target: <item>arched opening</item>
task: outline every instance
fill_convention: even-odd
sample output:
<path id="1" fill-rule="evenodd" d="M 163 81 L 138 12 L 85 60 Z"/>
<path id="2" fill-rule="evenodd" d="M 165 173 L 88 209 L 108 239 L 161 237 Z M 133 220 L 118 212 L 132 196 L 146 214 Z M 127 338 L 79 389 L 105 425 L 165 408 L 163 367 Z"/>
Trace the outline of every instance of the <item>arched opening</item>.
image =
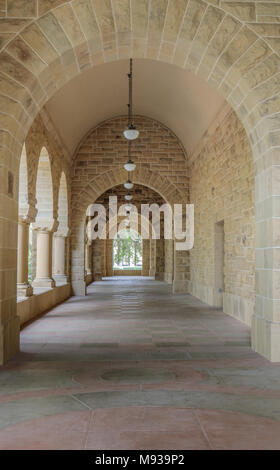
<path id="1" fill-rule="evenodd" d="M 32 219 L 32 211 L 29 203 L 28 186 L 28 172 L 26 148 L 24 143 L 22 150 L 19 169 L 19 180 L 18 203 L 18 212 L 19 216 L 18 223 L 18 245 L 17 268 L 17 300 L 31 296 L 33 292 L 30 284 L 32 277 L 32 229 L 30 223 Z"/>
<path id="2" fill-rule="evenodd" d="M 85 258 L 86 281 L 87 286 L 92 280 L 99 281 L 104 277 L 121 276 L 133 276 L 156 277 L 172 285 L 174 279 L 173 260 L 173 240 L 163 240 L 163 230 L 159 241 L 155 239 L 156 234 L 152 223 L 155 219 L 152 211 L 147 215 L 142 215 L 142 204 L 150 206 L 154 204 L 161 211 L 166 202 L 161 194 L 145 184 L 152 177 L 143 169 L 141 174 L 136 172 L 133 190 L 133 213 L 128 213 L 125 198 L 126 190 L 123 185 L 119 184 L 108 189 L 97 198 L 94 204 L 88 205 L 86 223 L 86 244 L 84 244 L 85 235 L 82 229 L 84 222 L 77 221 L 80 232 L 80 237 L 77 245 L 82 253 L 81 248 L 85 246 Z M 127 254 L 126 258 L 115 262 L 114 251 L 114 244 L 117 239 L 117 234 L 123 231 L 128 234 L 126 223 L 129 219 L 129 229 L 142 236 L 142 264 Z M 79 269 L 83 278 L 83 259 L 81 254 L 79 261 L 73 261 L 79 263 L 78 269 L 72 265 L 75 275 L 79 274 Z M 101 222 L 105 222 L 102 232 L 96 223 L 99 206 L 103 208 L 99 215 Z M 166 197 L 168 197 L 168 189 L 177 195 L 175 188 L 166 181 L 165 183 Z M 111 204 L 115 197 L 117 213 L 109 220 L 112 208 Z M 124 183 L 127 176 L 124 171 L 120 176 L 120 181 Z M 100 182 L 93 182 L 94 187 L 100 186 Z M 94 233 L 98 228 L 100 232 L 97 238 Z M 84 290 L 84 284 L 79 284 Z M 134 248 L 132 253 L 136 254 Z M 119 246 L 121 249 L 121 240 Z"/>
<path id="3" fill-rule="evenodd" d="M 42 227 L 50 227 L 53 221 L 53 189 L 52 174 L 49 154 L 47 149 L 44 146 L 41 150 L 38 163 L 36 182 L 36 198 L 37 202 L 36 206 L 37 210 L 36 223 Z"/>
<path id="4" fill-rule="evenodd" d="M 143 241 L 141 235 L 133 230 L 127 229 L 123 229 L 117 233 L 113 241 L 113 247 L 112 266 L 114 275 L 119 276 L 117 275 L 123 274 L 130 275 L 134 270 L 138 275 L 142 275 L 143 257 Z"/>
<path id="5" fill-rule="evenodd" d="M 54 234 L 53 241 L 53 276 L 57 286 L 68 282 L 69 261 L 68 244 L 69 221 L 68 218 L 68 195 L 67 182 L 66 177 L 63 171 L 60 178 L 59 186 L 58 201 L 58 226 L 57 230 Z"/>
<path id="6" fill-rule="evenodd" d="M 22 150 L 21 157 L 20 156 L 19 177 L 19 198 L 18 196 L 19 204 L 19 215 L 21 215 L 25 216 L 28 211 L 28 170 L 27 165 L 26 148 L 24 143 Z"/>
<path id="7" fill-rule="evenodd" d="M 67 230 L 69 222 L 68 221 L 68 197 L 67 182 L 66 177 L 64 172 L 62 172 L 60 179 L 59 186 L 58 207 L 58 219 L 59 227 L 58 225 L 59 230 Z"/>
<path id="8" fill-rule="evenodd" d="M 33 231 L 32 269 L 33 287 L 42 288 L 51 288 L 55 286 L 52 274 L 53 231 L 56 227 L 57 223 L 54 218 L 53 186 L 52 173 L 49 154 L 45 146 L 41 150 L 38 162 L 36 181 L 36 205 L 37 213 L 35 221 L 32 225 Z"/>

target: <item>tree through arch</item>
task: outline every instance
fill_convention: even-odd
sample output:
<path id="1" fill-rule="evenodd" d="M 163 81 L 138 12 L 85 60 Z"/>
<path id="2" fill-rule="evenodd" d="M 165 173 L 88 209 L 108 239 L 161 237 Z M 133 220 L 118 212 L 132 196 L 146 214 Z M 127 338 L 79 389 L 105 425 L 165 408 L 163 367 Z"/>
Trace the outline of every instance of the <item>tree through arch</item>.
<path id="1" fill-rule="evenodd" d="M 113 241 L 113 269 L 116 270 L 120 269 L 123 270 L 129 269 L 130 270 L 142 270 L 143 250 L 143 243 L 142 238 L 140 234 L 133 230 L 127 229 L 123 229 L 117 233 Z"/>

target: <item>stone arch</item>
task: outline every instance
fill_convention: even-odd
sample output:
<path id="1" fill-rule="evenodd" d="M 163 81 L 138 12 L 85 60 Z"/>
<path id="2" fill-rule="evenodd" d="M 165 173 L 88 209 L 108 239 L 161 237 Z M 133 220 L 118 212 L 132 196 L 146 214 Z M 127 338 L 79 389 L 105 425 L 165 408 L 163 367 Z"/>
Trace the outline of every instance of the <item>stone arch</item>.
<path id="1" fill-rule="evenodd" d="M 93 2 L 85 0 L 75 0 L 70 2 L 52 2 L 52 7 L 40 6 L 38 12 L 30 12 L 33 21 L 25 26 L 22 20 L 13 26 L 14 35 L 3 43 L 0 64 L 7 78 L 2 77 L 2 83 L 9 92 L 1 99 L 11 112 L 11 119 L 3 118 L 6 122 L 5 129 L 12 131 L 11 145 L 17 147 L 17 141 L 24 140 L 24 134 L 41 107 L 57 90 L 75 76 L 93 66 L 122 58 L 136 57 L 157 59 L 189 69 L 200 76 L 221 92 L 233 107 L 242 121 L 254 144 L 273 130 L 276 117 L 272 121 L 264 117 L 274 114 L 273 106 L 269 98 L 278 94 L 277 73 L 279 69 L 279 33 L 276 27 L 268 27 L 261 19 L 268 15 L 277 17 L 277 10 L 273 4 L 263 6 L 257 2 L 241 5 L 237 2 L 214 5 L 210 1 L 169 2 L 165 0 L 132 2 L 132 11 L 129 3 Z M 20 9 L 12 14 L 14 19 L 22 15 Z M 264 119 L 261 128 L 255 128 L 260 119 Z M 268 143 L 273 142 L 273 136 L 269 136 Z M 259 148 L 255 153 L 259 157 Z"/>
<path id="2" fill-rule="evenodd" d="M 19 189 L 18 193 L 19 197 L 18 196 L 19 202 L 19 216 L 24 217 L 27 215 L 28 211 L 28 200 L 29 202 L 28 193 L 28 172 L 25 143 L 22 149 L 22 151 L 20 160 L 19 173 Z"/>
<path id="3" fill-rule="evenodd" d="M 84 281 L 84 269 L 83 265 L 84 261 L 85 222 L 87 208 L 92 204 L 105 192 L 115 186 L 122 184 L 126 181 L 127 175 L 126 170 L 120 169 L 117 171 L 112 170 L 98 176 L 92 180 L 73 202 L 72 209 L 72 229 L 71 233 L 72 237 L 72 286 L 74 294 L 81 295 L 85 295 L 86 289 Z M 172 205 L 176 203 L 182 203 L 186 198 L 177 187 L 166 178 L 161 176 L 157 173 L 142 168 L 136 169 L 133 173 L 133 181 L 137 184 L 149 187 L 161 195 L 164 200 Z"/>
<path id="4" fill-rule="evenodd" d="M 280 146 L 279 115 L 279 71 L 280 67 L 279 46 L 279 7 L 277 3 L 245 2 L 218 2 L 217 6 L 210 1 L 146 1 L 122 2 L 75 0 L 68 2 L 57 0 L 50 6 L 40 0 L 38 10 L 29 6 L 29 19 L 24 18 L 20 7 L 5 11 L 5 19 L 1 20 L 5 29 L 9 33 L 2 43 L 0 57 L 1 78 L 0 82 L 1 104 L 6 111 L 1 117 L 1 160 L 7 173 L 16 176 L 21 149 L 30 125 L 46 101 L 61 87 L 78 74 L 95 65 L 121 58 L 137 57 L 158 59 L 184 67 L 194 72 L 220 91 L 234 109 L 241 120 L 251 141 L 256 173 L 256 203 L 259 263 L 257 267 L 256 310 L 253 327 L 253 346 L 262 354 L 272 360 L 279 360 L 280 354 L 278 346 L 279 340 L 279 275 L 277 260 L 265 261 L 264 253 L 273 232 L 270 246 L 278 246 L 278 208 L 275 202 L 280 193 L 278 170 Z M 5 346 L 3 357 L 8 358 L 16 351 L 18 342 L 12 330 L 14 322 L 11 318 L 4 329 L 9 340 L 0 339 Z M 8 215 L 9 228 L 14 235 L 17 210 L 17 201 L 13 195 L 13 208 Z M 7 183 L 3 187 L 3 205 L 7 191 Z M 14 299 L 8 310 L 15 311 Z M 276 21 L 267 25 L 266 17 Z"/>
<path id="5" fill-rule="evenodd" d="M 68 192 L 66 175 L 63 171 L 61 174 L 59 186 L 58 197 L 58 232 L 63 234 L 66 237 L 68 233 L 69 223 L 68 209 L 69 207 L 68 198 Z"/>
<path id="6" fill-rule="evenodd" d="M 54 218 L 53 186 L 51 166 L 48 150 L 44 147 L 42 147 L 39 158 L 38 163 L 36 182 L 37 217 L 36 218 L 35 227 L 39 227 L 46 230 L 53 230 Z"/>

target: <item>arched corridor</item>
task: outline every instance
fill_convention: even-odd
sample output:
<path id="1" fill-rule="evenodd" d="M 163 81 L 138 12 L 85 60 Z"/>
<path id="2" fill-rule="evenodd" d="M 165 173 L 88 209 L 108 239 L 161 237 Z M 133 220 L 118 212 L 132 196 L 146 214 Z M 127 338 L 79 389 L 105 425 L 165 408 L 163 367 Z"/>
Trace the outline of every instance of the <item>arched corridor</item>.
<path id="1" fill-rule="evenodd" d="M 102 445 L 144 447 L 152 430 L 147 416 L 150 405 L 180 432 L 166 435 L 166 447 L 187 446 L 178 416 L 182 407 L 195 437 L 190 446 L 217 448 L 269 446 L 262 436 L 267 434 L 277 448 L 278 384 L 280 357 L 280 157 L 280 113 L 279 86 L 280 54 L 279 1 L 159 0 L 0 0 L 0 385 L 0 406 L 4 416 L 0 433 L 9 448 L 9 432 L 26 434 L 25 447 L 31 446 L 34 425 L 51 427 L 61 414 L 71 421 L 77 411 L 85 422 L 95 420 L 95 397 L 100 421 L 113 406 L 117 422 L 125 422 L 129 407 L 139 418 L 139 441 L 126 441 L 100 429 Z M 92 424 L 83 424 L 78 447 L 98 446 Z M 138 234 L 138 240 L 123 253 L 123 246 L 115 242 L 122 231 Z M 38 411 L 22 413 L 20 401 L 38 399 Z M 230 419 L 238 440 L 229 440 L 224 419 Z M 59 446 L 76 446 L 66 436 Z M 47 400 L 69 403 L 64 410 Z M 263 429 L 251 437 L 248 427 Z M 208 429 L 211 415 L 217 431 Z M 245 427 L 238 429 L 236 412 Z M 170 408 L 178 410 L 174 422 Z M 41 446 L 52 445 L 42 438 Z M 275 432 L 266 431 L 270 423 Z"/>
<path id="2" fill-rule="evenodd" d="M 174 296 L 165 283 L 143 277 L 123 278 L 116 277 L 90 284 L 87 297 L 73 297 L 24 329 L 21 335 L 21 353 L 2 370 L 0 377 L 1 390 L 0 403 L 0 448 L 79 449 L 212 449 L 259 449 L 261 439 L 263 449 L 280 449 L 280 418 L 279 414 L 280 366 L 271 364 L 250 349 L 250 328 L 236 320 L 188 295 Z M 16 407 L 17 413 L 11 413 L 11 408 Z"/>

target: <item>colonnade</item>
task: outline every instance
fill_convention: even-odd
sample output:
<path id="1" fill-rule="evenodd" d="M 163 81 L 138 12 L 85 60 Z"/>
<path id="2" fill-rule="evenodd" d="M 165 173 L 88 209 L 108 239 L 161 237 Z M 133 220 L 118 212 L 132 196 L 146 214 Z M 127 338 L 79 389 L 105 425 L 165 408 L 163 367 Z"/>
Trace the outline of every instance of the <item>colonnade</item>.
<path id="1" fill-rule="evenodd" d="M 17 270 L 17 293 L 18 297 L 28 297 L 33 295 L 33 288 L 52 288 L 59 284 L 68 283 L 68 253 L 67 246 L 69 238 L 67 230 L 54 231 L 54 229 L 49 229 L 45 227 L 38 227 L 36 224 L 34 228 L 36 235 L 36 274 L 34 279 L 30 281 L 28 274 L 29 242 L 30 230 L 30 225 L 31 221 L 27 218 L 21 217 L 18 222 L 18 247 Z"/>

